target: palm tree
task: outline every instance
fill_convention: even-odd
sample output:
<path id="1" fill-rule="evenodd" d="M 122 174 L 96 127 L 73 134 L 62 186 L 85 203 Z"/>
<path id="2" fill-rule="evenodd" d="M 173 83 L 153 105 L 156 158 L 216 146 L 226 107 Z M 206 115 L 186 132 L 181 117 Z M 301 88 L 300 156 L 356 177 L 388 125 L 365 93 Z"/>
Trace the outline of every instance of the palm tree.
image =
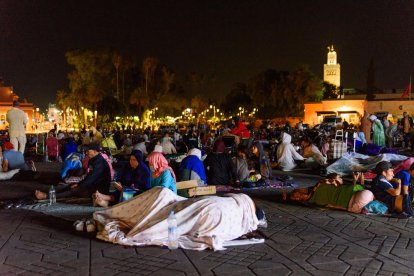
<path id="1" fill-rule="evenodd" d="M 155 71 L 158 65 L 158 59 L 154 57 L 146 57 L 143 62 L 143 70 L 145 74 L 145 91 L 148 96 L 148 87 L 149 83 L 151 85 L 154 79 Z"/>
<path id="2" fill-rule="evenodd" d="M 147 93 L 142 87 L 137 87 L 132 93 L 130 97 L 130 104 L 136 106 L 138 110 L 138 114 L 140 118 L 140 120 L 142 119 L 142 115 L 144 110 L 144 107 L 148 107 L 150 103 L 150 100 Z"/>

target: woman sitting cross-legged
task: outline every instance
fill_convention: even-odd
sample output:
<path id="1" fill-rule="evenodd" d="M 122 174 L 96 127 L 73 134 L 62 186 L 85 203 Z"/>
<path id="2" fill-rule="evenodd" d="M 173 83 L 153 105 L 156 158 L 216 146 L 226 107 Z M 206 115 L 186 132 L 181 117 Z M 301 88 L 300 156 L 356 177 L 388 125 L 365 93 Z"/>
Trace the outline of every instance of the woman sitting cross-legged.
<path id="1" fill-rule="evenodd" d="M 180 181 L 193 180 L 197 180 L 198 186 L 205 186 L 207 183 L 206 175 L 203 162 L 201 160 L 201 152 L 198 148 L 194 148 L 188 151 L 187 158 L 186 156 L 182 161 L 179 168 L 180 176 Z"/>
<path id="2" fill-rule="evenodd" d="M 141 151 L 137 150 L 133 150 L 130 156 L 129 163 L 121 170 L 115 186 L 116 191 L 108 195 L 100 193 L 99 191 L 95 191 L 94 198 L 96 204 L 103 207 L 106 207 L 112 203 L 118 203 L 123 198 L 127 198 L 124 194 L 131 194 L 132 197 L 143 192 L 151 188 L 150 183 L 150 170 L 147 165 L 143 161 L 143 155 Z"/>
<path id="3" fill-rule="evenodd" d="M 177 194 L 176 183 L 176 177 L 174 172 L 172 168 L 168 164 L 168 162 L 162 153 L 154 151 L 147 157 L 151 173 L 150 183 L 151 187 L 162 187 L 167 188 Z"/>

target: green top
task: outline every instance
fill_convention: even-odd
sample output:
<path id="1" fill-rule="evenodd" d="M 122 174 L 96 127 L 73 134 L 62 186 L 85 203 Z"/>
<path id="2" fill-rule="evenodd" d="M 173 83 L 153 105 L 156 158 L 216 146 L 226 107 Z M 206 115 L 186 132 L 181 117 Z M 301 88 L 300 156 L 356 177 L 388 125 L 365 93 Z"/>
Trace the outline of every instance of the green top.
<path id="1" fill-rule="evenodd" d="M 338 188 L 334 185 L 322 183 L 316 190 L 313 195 L 309 200 L 309 203 L 315 204 L 321 206 L 330 205 L 339 206 L 344 208 L 348 208 L 349 202 L 354 193 L 360 191 L 364 190 L 363 186 L 359 185 L 360 184 L 354 185 L 340 185 Z"/>

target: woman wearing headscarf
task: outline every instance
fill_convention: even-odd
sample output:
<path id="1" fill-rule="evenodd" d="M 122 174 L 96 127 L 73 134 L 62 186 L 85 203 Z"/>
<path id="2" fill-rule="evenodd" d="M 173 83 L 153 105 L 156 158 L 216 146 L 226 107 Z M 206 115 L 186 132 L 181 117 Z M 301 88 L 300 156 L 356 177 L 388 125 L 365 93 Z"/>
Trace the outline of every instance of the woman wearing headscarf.
<path id="1" fill-rule="evenodd" d="M 147 157 L 151 173 L 150 183 L 151 187 L 162 187 L 167 188 L 177 194 L 176 183 L 176 177 L 174 172 L 172 168 L 168 166 L 168 162 L 162 153 L 154 151 Z"/>
<path id="2" fill-rule="evenodd" d="M 115 187 L 116 191 L 110 195 L 106 195 L 98 192 L 98 190 L 95 194 L 95 201 L 99 206 L 105 207 L 109 205 L 109 203 L 116 203 L 121 201 L 122 193 L 132 193 L 132 196 L 139 194 L 151 188 L 150 183 L 150 170 L 147 165 L 143 161 L 143 157 L 142 152 L 138 150 L 134 150 L 130 155 L 129 163 L 121 170 L 116 182 L 115 183 Z"/>
<path id="3" fill-rule="evenodd" d="M 182 161 L 179 168 L 180 176 L 181 181 L 192 180 L 197 180 L 198 186 L 203 186 L 207 184 L 207 179 L 205 171 L 203 162 L 201 160 L 201 152 L 198 148 L 193 148 L 188 152 L 187 156 Z"/>
<path id="4" fill-rule="evenodd" d="M 277 153 L 278 165 L 283 171 L 289 171 L 295 168 L 296 166 L 295 160 L 304 160 L 304 158 L 296 151 L 291 142 L 291 137 L 290 135 L 286 133 L 282 133 L 281 138 L 282 142 L 277 149 Z"/>
<path id="5" fill-rule="evenodd" d="M 381 122 L 375 115 L 371 115 L 369 118 L 372 123 L 373 136 L 372 143 L 378 146 L 385 146 L 385 135 L 383 125 Z"/>

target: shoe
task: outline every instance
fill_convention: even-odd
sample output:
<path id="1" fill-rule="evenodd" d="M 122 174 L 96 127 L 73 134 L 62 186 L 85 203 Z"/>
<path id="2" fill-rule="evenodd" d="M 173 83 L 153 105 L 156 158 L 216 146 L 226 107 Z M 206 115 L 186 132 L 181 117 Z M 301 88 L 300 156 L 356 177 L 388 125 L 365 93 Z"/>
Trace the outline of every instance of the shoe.
<path id="1" fill-rule="evenodd" d="M 86 230 L 88 233 L 95 232 L 96 230 L 95 221 L 92 219 L 88 219 L 85 224 L 86 226 Z"/>
<path id="2" fill-rule="evenodd" d="M 258 228 L 267 228 L 268 226 L 268 224 L 265 213 L 263 209 L 257 209 L 256 212 L 260 211 L 261 215 L 262 218 L 258 220 Z"/>
<path id="3" fill-rule="evenodd" d="M 84 230 L 85 225 L 85 221 L 83 220 L 77 220 L 76 222 L 75 220 L 74 226 L 77 232 L 78 231 L 83 232 Z"/>
<path id="4" fill-rule="evenodd" d="M 262 218 L 261 220 L 259 220 L 258 224 L 258 228 L 264 228 L 264 229 L 268 227 L 268 223 L 266 217 Z"/>

